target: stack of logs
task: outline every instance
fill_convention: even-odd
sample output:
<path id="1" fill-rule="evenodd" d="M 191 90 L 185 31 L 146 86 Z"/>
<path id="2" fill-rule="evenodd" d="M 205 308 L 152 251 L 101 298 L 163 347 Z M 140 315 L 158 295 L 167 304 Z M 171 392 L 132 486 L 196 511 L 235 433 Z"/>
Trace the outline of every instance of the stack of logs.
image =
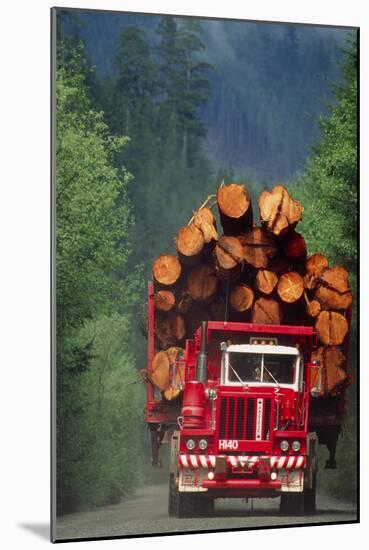
<path id="1" fill-rule="evenodd" d="M 303 214 L 303 206 L 291 197 L 286 188 L 276 185 L 271 192 L 265 190 L 258 199 L 261 227 L 255 224 L 250 196 L 245 185 L 232 183 L 218 188 L 216 201 L 223 233 L 219 237 L 214 216 L 211 208 L 203 207 L 195 212 L 189 224 L 179 229 L 176 238 L 177 255 L 160 255 L 152 264 L 155 293 L 155 338 L 156 352 L 152 367 L 152 381 L 168 401 L 176 398 L 180 393 L 183 376 L 180 363 L 185 339 L 193 337 L 202 320 L 234 321 L 267 324 L 314 325 L 319 339 L 319 346 L 312 356 L 325 367 L 325 395 L 333 395 L 346 378 L 343 344 L 349 329 L 347 314 L 352 302 L 348 273 L 342 266 L 329 267 L 326 256 L 319 254 L 308 255 L 304 238 L 295 229 Z M 170 380 L 170 367 L 175 364 L 175 380 Z"/>

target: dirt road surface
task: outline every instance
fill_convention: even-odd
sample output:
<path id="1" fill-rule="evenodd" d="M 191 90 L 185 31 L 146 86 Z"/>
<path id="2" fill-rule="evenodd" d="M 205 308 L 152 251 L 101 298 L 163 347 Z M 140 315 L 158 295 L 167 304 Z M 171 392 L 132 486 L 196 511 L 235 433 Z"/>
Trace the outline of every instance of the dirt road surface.
<path id="1" fill-rule="evenodd" d="M 279 515 L 279 499 L 255 499 L 247 503 L 241 499 L 216 499 L 214 516 L 209 518 L 181 519 L 169 517 L 167 513 L 167 486 L 162 484 L 149 486 L 139 489 L 133 497 L 123 499 L 119 504 L 96 508 L 95 510 L 65 515 L 57 519 L 57 539 L 75 539 L 79 538 L 151 534 L 178 533 L 189 531 L 196 531 L 225 530 L 235 528 L 247 528 L 283 525 L 299 525 L 308 523 L 326 523 L 347 522 L 357 520 L 356 505 L 327 497 L 321 494 L 317 494 L 317 512 L 315 516 L 293 517 L 284 517 Z"/>

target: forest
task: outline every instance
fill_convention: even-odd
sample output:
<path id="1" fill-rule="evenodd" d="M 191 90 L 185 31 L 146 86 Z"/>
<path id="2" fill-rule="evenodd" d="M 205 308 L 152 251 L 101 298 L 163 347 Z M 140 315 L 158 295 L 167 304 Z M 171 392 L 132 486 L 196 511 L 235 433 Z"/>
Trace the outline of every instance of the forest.
<path id="1" fill-rule="evenodd" d="M 302 229 L 311 253 L 319 251 L 352 273 L 352 287 L 356 290 L 357 232 L 357 55 L 355 34 L 331 29 L 316 29 L 287 25 L 263 25 L 201 21 L 190 18 L 127 16 L 107 19 L 107 15 L 58 10 L 57 25 L 56 139 L 57 339 L 57 494 L 58 514 L 117 501 L 147 480 L 149 468 L 148 443 L 144 418 L 144 389 L 137 373 L 146 361 L 145 317 L 146 289 L 153 258 L 164 250 L 172 253 L 176 247 L 171 237 L 221 181 L 244 181 L 253 196 L 282 180 L 305 207 Z M 356 384 L 349 391 L 347 428 L 338 450 L 339 470 L 323 481 L 325 490 L 356 498 Z M 356 322 L 352 333 L 351 372 L 356 376 Z"/>

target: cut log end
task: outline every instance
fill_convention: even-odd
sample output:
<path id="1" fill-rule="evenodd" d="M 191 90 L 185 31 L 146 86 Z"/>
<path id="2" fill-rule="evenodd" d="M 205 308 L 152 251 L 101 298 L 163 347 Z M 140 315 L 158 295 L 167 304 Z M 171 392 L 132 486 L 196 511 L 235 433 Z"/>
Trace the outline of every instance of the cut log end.
<path id="1" fill-rule="evenodd" d="M 278 281 L 277 290 L 279 296 L 283 302 L 288 303 L 293 303 L 299 300 L 303 294 L 304 288 L 304 283 L 302 277 L 298 273 L 294 272 L 289 272 L 282 275 Z"/>
<path id="2" fill-rule="evenodd" d="M 238 237 L 243 247 L 244 253 L 244 258 L 247 263 L 255 268 L 266 268 L 270 259 L 275 257 L 277 252 L 277 247 L 273 238 L 264 230 L 261 228 L 255 227 L 246 233 Z"/>
<path id="3" fill-rule="evenodd" d="M 169 286 L 173 285 L 177 282 L 180 277 L 182 269 L 179 261 L 177 257 L 172 255 L 161 255 L 153 261 L 152 270 L 153 276 L 155 281 L 160 284 L 165 286 Z"/>
<path id="4" fill-rule="evenodd" d="M 348 323 L 345 317 L 341 314 L 337 312 L 325 311 L 321 311 L 317 318 L 315 329 L 321 342 L 326 345 L 341 345 L 348 331 Z"/>
<path id="5" fill-rule="evenodd" d="M 281 185 L 276 185 L 271 192 L 265 191 L 261 194 L 258 201 L 261 221 L 266 227 L 270 231 L 275 235 L 279 236 L 287 232 L 290 227 L 293 227 L 301 220 L 303 209 L 300 203 L 292 198 L 289 194 L 286 188 Z"/>
<path id="6" fill-rule="evenodd" d="M 278 276 L 273 272 L 265 269 L 261 269 L 257 272 L 256 279 L 256 285 L 258 290 L 264 294 L 269 295 L 273 292 L 278 282 Z"/>
<path id="7" fill-rule="evenodd" d="M 306 268 L 307 274 L 315 278 L 319 278 L 323 271 L 328 268 L 328 262 L 327 258 L 323 255 L 319 254 L 313 254 L 307 258 L 306 264 Z"/>
<path id="8" fill-rule="evenodd" d="M 182 227 L 179 230 L 176 237 L 176 243 L 177 249 L 179 254 L 185 257 L 193 257 L 199 255 L 202 251 L 204 247 L 205 242 L 204 237 L 202 232 L 199 228 L 192 224 L 191 225 Z"/>
<path id="9" fill-rule="evenodd" d="M 217 197 L 219 212 L 230 218 L 238 219 L 245 215 L 250 207 L 251 203 L 250 197 L 246 188 L 244 185 L 232 183 L 218 187 Z"/>
<path id="10" fill-rule="evenodd" d="M 321 306 L 319 302 L 316 300 L 312 300 L 306 304 L 306 311 L 309 316 L 313 318 L 317 317 L 319 314 L 321 310 Z"/>
<path id="11" fill-rule="evenodd" d="M 255 301 L 252 311 L 252 322 L 258 324 L 281 324 L 282 320 L 282 313 L 280 305 L 277 301 L 271 298 L 267 297 L 262 297 Z"/>
<path id="12" fill-rule="evenodd" d="M 212 240 L 217 241 L 218 235 L 216 228 L 216 224 L 214 216 L 209 208 L 203 208 L 195 212 L 192 224 L 202 232 L 205 244 L 211 242 Z"/>
<path id="13" fill-rule="evenodd" d="M 238 312 L 245 312 L 251 308 L 254 300 L 254 294 L 251 288 L 246 285 L 237 285 L 232 291 L 230 295 L 230 302 L 233 309 Z"/>
<path id="14" fill-rule="evenodd" d="M 160 290 L 155 294 L 154 299 L 154 303 L 155 307 L 158 311 L 162 311 L 166 312 L 172 310 L 175 304 L 175 298 L 174 293 L 168 290 Z"/>

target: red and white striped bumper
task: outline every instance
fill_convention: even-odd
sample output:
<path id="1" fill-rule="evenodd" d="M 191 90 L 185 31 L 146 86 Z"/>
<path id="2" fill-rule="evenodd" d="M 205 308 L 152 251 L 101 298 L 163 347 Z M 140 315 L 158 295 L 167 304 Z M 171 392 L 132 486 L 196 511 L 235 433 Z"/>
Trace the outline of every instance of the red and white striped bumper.
<path id="1" fill-rule="evenodd" d="M 255 469 L 258 467 L 260 459 L 270 459 L 270 464 L 272 468 L 279 469 L 285 469 L 289 470 L 294 469 L 304 469 L 306 465 L 306 456 L 243 456 L 227 455 L 227 465 L 232 468 L 241 468 L 246 467 L 250 469 Z M 210 469 L 215 467 L 217 456 L 215 455 L 206 455 L 180 454 L 178 458 L 178 463 L 180 467 L 193 469 L 202 468 Z M 217 455 L 221 457 L 225 455 Z"/>

